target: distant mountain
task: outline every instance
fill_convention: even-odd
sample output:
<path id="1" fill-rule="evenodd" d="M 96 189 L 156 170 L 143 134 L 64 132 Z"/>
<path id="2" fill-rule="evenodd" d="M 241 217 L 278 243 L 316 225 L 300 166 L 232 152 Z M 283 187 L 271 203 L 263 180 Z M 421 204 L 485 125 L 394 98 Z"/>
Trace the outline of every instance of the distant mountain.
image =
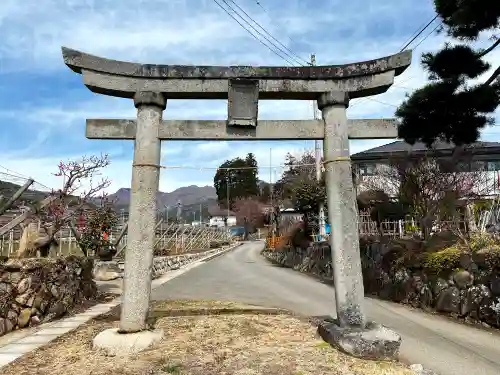
<path id="1" fill-rule="evenodd" d="M 28 189 L 21 196 L 19 200 L 15 203 L 13 207 L 17 206 L 23 201 L 26 203 L 31 203 L 36 202 L 42 200 L 47 196 L 48 192 L 41 192 L 36 190 Z M 0 200 L 5 202 L 9 199 L 18 191 L 21 186 L 17 184 L 5 181 L 0 181 Z"/>
<path id="2" fill-rule="evenodd" d="M 202 186 L 202 187 L 191 185 L 192 186 L 182 187 L 177 189 L 169 193 L 161 192 L 157 193 L 157 201 L 158 209 L 162 210 L 167 206 L 169 206 L 169 211 L 176 206 L 178 201 L 180 201 L 184 207 L 202 204 L 206 204 L 209 201 L 214 201 L 217 197 L 215 188 L 211 186 Z M 123 209 L 128 211 L 130 200 L 130 196 L 131 188 L 122 188 L 110 195 L 109 198 L 115 200 L 117 209 Z"/>

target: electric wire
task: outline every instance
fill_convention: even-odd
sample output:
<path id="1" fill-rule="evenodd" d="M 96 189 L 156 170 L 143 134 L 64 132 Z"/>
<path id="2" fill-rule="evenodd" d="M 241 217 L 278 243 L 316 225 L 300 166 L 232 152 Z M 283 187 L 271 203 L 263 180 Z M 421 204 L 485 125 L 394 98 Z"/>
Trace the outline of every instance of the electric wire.
<path id="1" fill-rule="evenodd" d="M 235 17 L 221 4 L 216 0 L 213 0 L 216 4 L 234 20 L 255 39 L 260 43 L 270 50 L 272 52 L 282 59 L 289 63 L 290 65 L 294 65 L 292 62 L 278 52 L 276 51 L 265 43 L 255 35 L 247 28 Z"/>

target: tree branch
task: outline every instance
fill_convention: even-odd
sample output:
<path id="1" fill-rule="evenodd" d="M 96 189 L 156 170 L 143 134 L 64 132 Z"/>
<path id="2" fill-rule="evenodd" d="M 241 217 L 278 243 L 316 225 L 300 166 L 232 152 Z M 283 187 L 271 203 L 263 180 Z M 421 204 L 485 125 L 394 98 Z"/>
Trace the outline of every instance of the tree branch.
<path id="1" fill-rule="evenodd" d="M 492 51 L 498 46 L 500 45 L 500 38 L 496 40 L 490 47 L 483 51 L 479 54 L 478 55 L 479 58 L 481 58 L 483 57 Z"/>
<path id="2" fill-rule="evenodd" d="M 484 85 L 491 85 L 500 75 L 500 66 L 497 67 L 497 68 L 489 78 L 487 81 L 485 81 Z"/>

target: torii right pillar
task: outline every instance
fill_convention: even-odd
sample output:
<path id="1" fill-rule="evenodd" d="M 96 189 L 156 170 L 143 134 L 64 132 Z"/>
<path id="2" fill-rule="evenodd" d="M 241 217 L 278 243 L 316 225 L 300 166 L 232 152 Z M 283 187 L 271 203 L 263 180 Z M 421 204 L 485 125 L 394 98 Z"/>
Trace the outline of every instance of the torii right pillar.
<path id="1" fill-rule="evenodd" d="M 348 124 L 346 112 L 349 102 L 348 92 L 332 91 L 321 95 L 318 100 L 318 107 L 322 112 L 324 124 L 324 160 L 328 213 L 328 218 L 332 227 L 330 241 L 335 292 L 337 320 L 327 319 L 319 324 L 318 332 L 324 340 L 355 356 L 380 360 L 391 360 L 397 358 L 401 341 L 401 336 L 387 328 L 373 322 L 368 322 L 363 308 L 364 300 L 364 290 L 360 256 L 357 203 L 353 181 L 349 149 Z"/>
<path id="2" fill-rule="evenodd" d="M 324 134 L 324 156 L 325 178 L 327 193 L 328 216 L 332 229 L 330 244 L 332 251 L 332 260 L 338 323 L 342 326 L 357 326 L 364 327 L 367 322 L 362 308 L 364 296 L 361 267 L 359 252 L 358 219 L 356 200 L 354 190 L 349 153 L 349 145 L 346 110 L 349 102 L 348 94 L 344 92 L 330 92 L 322 95 L 318 101 L 318 107 L 322 112 L 325 127 Z"/>

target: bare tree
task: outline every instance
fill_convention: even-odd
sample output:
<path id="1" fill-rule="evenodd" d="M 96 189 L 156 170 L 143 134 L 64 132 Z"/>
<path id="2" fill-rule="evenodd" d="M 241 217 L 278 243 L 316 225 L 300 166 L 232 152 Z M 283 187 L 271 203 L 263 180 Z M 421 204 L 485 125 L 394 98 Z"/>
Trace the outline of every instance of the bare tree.
<path id="1" fill-rule="evenodd" d="M 449 228 L 451 223 L 455 223 L 455 229 L 460 228 L 456 226 L 461 220 L 463 209 L 472 201 L 482 196 L 490 194 L 493 187 L 488 181 L 487 171 L 481 168 L 477 168 L 477 164 L 472 160 L 473 152 L 457 149 L 451 157 L 435 157 L 430 153 L 418 157 L 410 155 L 404 158 L 390 160 L 388 165 L 377 168 L 376 175 L 363 181 L 364 186 L 370 189 L 384 191 L 401 205 L 407 208 L 409 213 L 418 221 L 424 238 L 428 238 L 433 227 L 445 223 Z"/>
<path id="2" fill-rule="evenodd" d="M 233 204 L 233 210 L 235 214 L 238 225 L 243 225 L 247 224 L 254 228 L 258 228 L 263 226 L 265 213 L 264 214 L 264 209 L 265 205 L 263 203 L 259 202 L 258 197 L 253 198 L 243 198 L 235 200 Z"/>
<path id="3" fill-rule="evenodd" d="M 103 169 L 110 164 L 108 155 L 97 156 L 83 157 L 79 161 L 59 162 L 58 171 L 54 175 L 62 178 L 62 188 L 51 192 L 49 196 L 48 204 L 43 206 L 35 205 L 30 206 L 30 222 L 34 219 L 40 221 L 40 234 L 33 243 L 35 250 L 40 252 L 41 256 L 48 256 L 51 246 L 58 245 L 55 236 L 63 227 L 69 224 L 78 238 L 82 238 L 73 225 L 76 218 L 82 215 L 87 216 L 98 209 L 100 203 L 105 198 L 103 191 L 111 184 L 107 178 L 97 179 Z M 35 255 L 25 253 L 24 249 L 20 249 L 19 256 Z M 87 185 L 87 190 L 82 191 L 83 185 Z"/>

